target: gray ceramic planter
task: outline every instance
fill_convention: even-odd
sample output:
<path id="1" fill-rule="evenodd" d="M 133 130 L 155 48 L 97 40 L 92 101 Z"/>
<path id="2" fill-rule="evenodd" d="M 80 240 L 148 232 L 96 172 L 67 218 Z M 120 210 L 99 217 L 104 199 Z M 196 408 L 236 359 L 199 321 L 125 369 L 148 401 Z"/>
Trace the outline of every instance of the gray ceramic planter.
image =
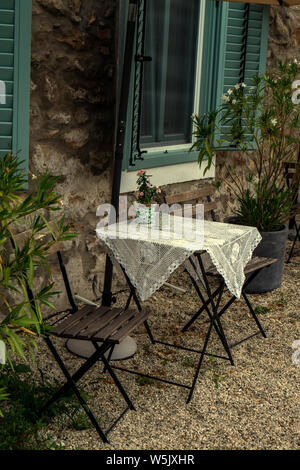
<path id="1" fill-rule="evenodd" d="M 257 294 L 271 291 L 281 286 L 284 261 L 286 249 L 286 244 L 288 233 L 288 226 L 285 226 L 282 230 L 275 232 L 261 232 L 262 240 L 253 253 L 253 256 L 268 257 L 278 259 L 278 261 L 270 266 L 263 268 L 255 278 L 247 287 L 246 292 L 249 293 Z M 239 223 L 238 217 L 229 217 L 223 221 L 229 223 Z"/>

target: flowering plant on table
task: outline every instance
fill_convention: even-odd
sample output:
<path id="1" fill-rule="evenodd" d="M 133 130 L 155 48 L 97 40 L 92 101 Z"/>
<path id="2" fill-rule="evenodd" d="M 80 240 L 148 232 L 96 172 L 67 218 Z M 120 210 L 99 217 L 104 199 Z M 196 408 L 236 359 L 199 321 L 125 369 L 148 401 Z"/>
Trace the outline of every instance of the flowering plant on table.
<path id="1" fill-rule="evenodd" d="M 150 179 L 151 175 L 147 174 L 146 170 L 140 170 L 137 174 L 138 177 L 137 182 L 138 189 L 136 194 L 139 205 L 136 212 L 136 217 L 140 223 L 152 223 L 156 208 L 153 204 L 157 201 L 158 197 L 162 190 L 151 184 Z"/>
<path id="2" fill-rule="evenodd" d="M 147 205 L 149 205 L 156 201 L 158 194 L 162 193 L 161 192 L 161 189 L 156 187 L 151 184 L 150 179 L 151 175 L 147 174 L 146 170 L 141 170 L 136 174 L 138 175 L 137 184 L 138 187 L 137 192 L 137 201 L 142 204 Z"/>

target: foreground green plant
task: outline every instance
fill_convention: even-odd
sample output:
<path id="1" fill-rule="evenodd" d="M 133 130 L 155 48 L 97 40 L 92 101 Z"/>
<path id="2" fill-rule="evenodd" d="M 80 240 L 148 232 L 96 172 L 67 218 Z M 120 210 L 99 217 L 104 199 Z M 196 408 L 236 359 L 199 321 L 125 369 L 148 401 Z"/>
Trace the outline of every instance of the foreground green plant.
<path id="1" fill-rule="evenodd" d="M 66 426 L 73 429 L 86 429 L 90 425 L 82 415 L 81 408 L 75 396 L 71 393 L 61 399 L 50 407 L 46 414 L 40 417 L 38 411 L 46 400 L 50 398 L 60 385 L 58 382 L 51 383 L 45 380 L 41 371 L 39 378 L 34 375 L 32 369 L 26 364 L 13 364 L 14 368 L 7 366 L 0 369 L 0 386 L 6 389 L 10 399 L 9 401 L 4 402 L 5 407 L 0 418 L 0 450 L 36 450 L 61 449 L 62 445 L 56 441 L 54 436 L 49 435 L 45 429 L 50 419 L 56 419 L 57 425 Z M 90 398 L 84 393 L 85 399 Z"/>
<path id="2" fill-rule="evenodd" d="M 266 314 L 270 312 L 270 308 L 265 306 L 256 306 L 254 310 L 255 314 L 258 315 L 262 315 Z"/>
<path id="3" fill-rule="evenodd" d="M 217 368 L 215 361 L 213 352 L 211 352 L 209 356 L 210 368 L 211 371 L 213 376 L 213 380 L 215 384 L 216 389 L 219 389 L 221 381 L 225 380 L 224 379 L 224 377 L 222 374 Z"/>
<path id="4" fill-rule="evenodd" d="M 72 239 L 75 235 L 65 223 L 64 216 L 59 223 L 52 214 L 61 209 L 60 196 L 53 190 L 58 178 L 47 174 L 43 175 L 37 183 L 36 191 L 22 196 L 27 180 L 20 167 L 21 163 L 17 156 L 9 154 L 4 157 L 0 157 L 0 341 L 6 345 L 6 360 L 12 365 L 12 355 L 16 355 L 25 360 L 29 356 L 33 361 L 37 349 L 36 338 L 50 332 L 49 328 L 43 321 L 41 310 L 42 305 L 55 309 L 50 299 L 58 293 L 54 291 L 54 283 L 50 282 L 38 291 L 34 288 L 36 269 L 40 266 L 46 267 L 50 273 L 48 258 L 51 247 L 57 242 Z M 16 240 L 16 233 L 26 230 L 26 235 L 21 247 Z M 41 233 L 46 229 L 51 233 L 51 237 L 41 237 Z M 6 390 L 0 390 L 0 400 L 6 399 Z M 28 297 L 28 287 L 33 293 L 33 298 Z"/>

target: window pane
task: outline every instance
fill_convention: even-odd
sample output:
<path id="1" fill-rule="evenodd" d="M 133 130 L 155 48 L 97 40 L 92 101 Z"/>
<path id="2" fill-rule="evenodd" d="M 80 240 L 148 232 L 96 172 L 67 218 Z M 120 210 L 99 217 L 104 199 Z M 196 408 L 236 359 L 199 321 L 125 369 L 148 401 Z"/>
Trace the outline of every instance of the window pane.
<path id="1" fill-rule="evenodd" d="M 142 142 L 148 147 L 159 145 L 171 145 L 191 142 L 191 115 L 193 111 L 196 67 L 198 45 L 197 43 L 200 0 L 189 0 L 184 2 L 180 0 L 148 0 L 146 33 L 145 54 L 151 56 L 153 60 L 145 65 L 144 76 L 142 116 Z"/>

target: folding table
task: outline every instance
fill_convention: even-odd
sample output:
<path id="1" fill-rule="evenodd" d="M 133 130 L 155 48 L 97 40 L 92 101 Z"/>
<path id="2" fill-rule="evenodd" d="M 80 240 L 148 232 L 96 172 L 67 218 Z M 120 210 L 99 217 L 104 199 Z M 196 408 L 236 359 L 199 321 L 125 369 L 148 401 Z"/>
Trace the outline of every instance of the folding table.
<path id="1" fill-rule="evenodd" d="M 185 218 L 168 214 L 160 214 L 152 224 L 140 224 L 135 220 L 126 220 L 104 227 L 99 227 L 96 231 L 97 235 L 105 244 L 111 256 L 113 263 L 117 263 L 122 270 L 130 289 L 130 294 L 127 307 L 133 298 L 139 310 L 142 310 L 141 302 L 145 301 L 165 283 L 170 275 L 182 264 L 189 263 L 188 271 L 201 279 L 209 297 L 208 302 L 199 294 L 201 305 L 208 315 L 208 325 L 203 348 L 198 350 L 173 345 L 156 340 L 148 328 L 148 334 L 153 344 L 157 343 L 199 353 L 200 357 L 192 382 L 190 386 L 122 368 L 112 367 L 139 375 L 150 377 L 167 383 L 184 387 L 190 390 L 187 402 L 191 400 L 196 383 L 204 357 L 207 353 L 207 348 L 212 329 L 216 331 L 226 354 L 225 356 L 215 356 L 229 361 L 233 365 L 233 358 L 220 320 L 219 307 L 225 285 L 235 298 L 240 298 L 245 280 L 244 270 L 261 238 L 260 234 L 256 228 Z M 204 251 L 208 253 L 214 265 L 224 280 L 223 287 L 212 294 L 204 270 L 200 273 L 194 261 L 194 255 L 200 256 Z"/>

